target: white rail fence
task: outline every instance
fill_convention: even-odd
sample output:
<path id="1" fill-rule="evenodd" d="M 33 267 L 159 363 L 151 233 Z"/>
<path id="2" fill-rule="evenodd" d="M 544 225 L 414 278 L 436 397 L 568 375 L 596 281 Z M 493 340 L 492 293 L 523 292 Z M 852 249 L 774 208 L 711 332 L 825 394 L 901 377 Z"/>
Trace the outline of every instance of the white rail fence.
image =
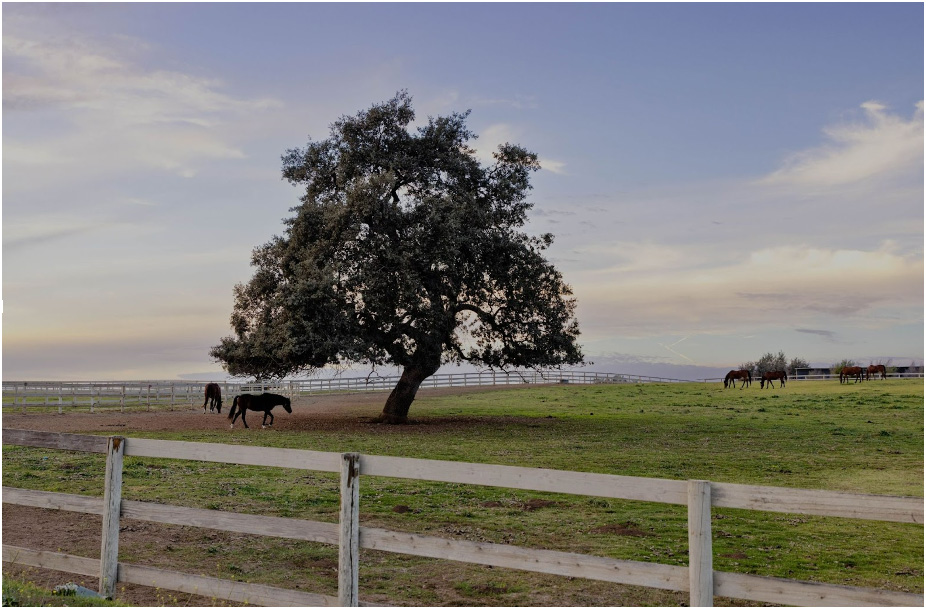
<path id="1" fill-rule="evenodd" d="M 362 548 L 690 593 L 691 606 L 711 606 L 714 596 L 798 606 L 923 606 L 924 595 L 713 571 L 710 509 L 720 507 L 923 524 L 923 499 L 718 483 L 620 476 L 519 467 L 302 450 L 66 434 L 3 429 L 3 444 L 103 453 L 107 456 L 103 498 L 3 487 L 3 503 L 103 515 L 103 536 L 100 559 L 3 545 L 3 561 L 100 577 L 100 594 L 111 597 L 119 581 L 254 604 L 285 606 L 358 606 L 359 549 Z M 381 476 L 664 503 L 688 505 L 689 567 L 683 567 L 489 543 L 467 542 L 359 526 L 360 476 Z M 127 518 L 339 545 L 338 597 L 192 575 L 118 562 L 119 518 Z M 121 498 L 122 464 L 124 456 L 168 458 L 258 466 L 294 468 L 341 474 L 341 507 L 339 524 L 242 514 L 126 500 Z"/>
<path id="2" fill-rule="evenodd" d="M 207 382 L 175 381 L 128 381 L 122 382 L 72 381 L 2 381 L 3 407 L 20 406 L 25 413 L 27 406 L 57 406 L 60 413 L 66 407 L 88 407 L 92 413 L 95 407 L 119 407 L 122 411 L 127 407 L 177 406 L 200 407 Z M 422 384 L 422 388 L 434 388 L 511 385 L 518 386 L 544 384 L 646 383 L 657 382 L 678 383 L 701 382 L 722 382 L 722 378 L 693 381 L 650 376 L 610 373 L 553 370 L 549 371 L 506 372 L 496 371 L 433 375 Z M 224 400 L 230 400 L 240 393 L 260 393 L 266 391 L 283 394 L 293 398 L 303 395 L 332 392 L 389 391 L 395 386 L 399 376 L 371 376 L 367 377 L 340 377 L 258 382 L 219 382 Z M 839 375 L 804 375 L 789 378 L 789 381 L 822 380 L 835 380 Z M 888 374 L 889 378 L 923 378 L 923 373 Z"/>
<path id="3" fill-rule="evenodd" d="M 140 406 L 149 408 L 154 405 L 201 407 L 207 382 L 165 381 L 98 382 L 93 381 L 3 381 L 3 407 L 20 406 L 25 411 L 26 406 L 58 406 L 59 412 L 65 407 L 89 407 L 91 412 L 97 407 L 115 407 Z M 422 388 L 431 388 L 562 383 L 567 384 L 670 382 L 691 382 L 648 376 L 573 371 L 488 372 L 432 375 L 422 384 Z M 256 382 L 219 382 L 224 402 L 241 393 L 260 393 L 266 391 L 287 395 L 292 398 L 319 393 L 337 392 L 390 391 L 395 385 L 399 376 L 370 376 L 366 377 L 342 377 Z"/>

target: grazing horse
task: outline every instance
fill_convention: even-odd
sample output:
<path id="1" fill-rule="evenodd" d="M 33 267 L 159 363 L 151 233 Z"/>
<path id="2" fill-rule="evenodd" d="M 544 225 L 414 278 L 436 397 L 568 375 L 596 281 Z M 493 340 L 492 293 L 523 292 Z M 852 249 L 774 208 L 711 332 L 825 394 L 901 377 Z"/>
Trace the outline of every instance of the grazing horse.
<path id="1" fill-rule="evenodd" d="M 786 371 L 779 370 L 777 371 L 771 371 L 763 373 L 760 383 L 760 387 L 765 388 L 767 382 L 769 386 L 773 386 L 772 380 L 780 380 L 780 387 L 784 387 L 788 377 Z"/>
<path id="2" fill-rule="evenodd" d="M 735 387 L 736 380 L 742 380 L 741 389 L 752 382 L 751 371 L 744 369 L 732 370 L 728 372 L 724 380 L 724 388 Z"/>
<path id="3" fill-rule="evenodd" d="M 862 381 L 862 368 L 857 366 L 847 366 L 842 368 L 840 372 L 840 383 L 844 382 L 848 385 L 849 378 L 852 377 L 856 378 L 855 382 L 857 383 Z"/>
<path id="4" fill-rule="evenodd" d="M 272 425 L 274 418 L 271 410 L 278 405 L 282 405 L 284 409 L 287 413 L 292 413 L 291 400 L 284 396 L 271 393 L 263 393 L 259 395 L 245 394 L 239 395 L 234 398 L 232 407 L 229 412 L 228 417 L 232 422 L 229 428 L 233 428 L 236 420 L 240 415 L 245 428 L 249 428 L 245 418 L 245 410 L 264 411 L 264 416 L 262 424 L 262 428 L 266 428 L 267 424 L 267 417 L 270 417 L 270 425 Z"/>
<path id="5" fill-rule="evenodd" d="M 866 375 L 866 380 L 870 380 L 872 374 L 880 374 L 880 378 L 883 380 L 886 379 L 886 367 L 882 364 L 875 365 L 868 365 Z"/>
<path id="6" fill-rule="evenodd" d="M 221 413 L 222 401 L 220 386 L 216 383 L 208 383 L 205 387 L 205 399 L 203 407 L 205 415 L 206 411 L 206 405 L 209 404 L 211 412 L 217 410 L 218 413 Z"/>

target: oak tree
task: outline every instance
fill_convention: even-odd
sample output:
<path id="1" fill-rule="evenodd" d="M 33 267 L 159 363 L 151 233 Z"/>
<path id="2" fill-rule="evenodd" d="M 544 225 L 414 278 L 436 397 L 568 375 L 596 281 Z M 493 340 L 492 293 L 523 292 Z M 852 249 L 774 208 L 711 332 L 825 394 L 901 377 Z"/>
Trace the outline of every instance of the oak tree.
<path id="1" fill-rule="evenodd" d="M 470 111 L 432 118 L 413 130 L 414 113 L 409 94 L 402 90 L 392 99 L 335 121 L 327 138 L 283 154 L 283 177 L 305 192 L 285 223 L 285 234 L 253 250 L 251 281 L 234 286 L 233 333 L 209 352 L 232 375 L 275 379 L 336 364 L 355 363 L 399 366 L 403 371 L 382 412 L 382 422 L 403 423 L 421 383 L 446 363 L 467 362 L 492 368 L 527 367 L 540 368 L 582 363 L 574 296 L 558 270 L 542 256 L 552 242 L 552 235 L 531 236 L 522 231 L 529 209 L 530 174 L 540 168 L 536 155 L 515 144 L 499 145 L 493 162 L 483 167 L 470 143 L 475 137 L 465 125 Z"/>

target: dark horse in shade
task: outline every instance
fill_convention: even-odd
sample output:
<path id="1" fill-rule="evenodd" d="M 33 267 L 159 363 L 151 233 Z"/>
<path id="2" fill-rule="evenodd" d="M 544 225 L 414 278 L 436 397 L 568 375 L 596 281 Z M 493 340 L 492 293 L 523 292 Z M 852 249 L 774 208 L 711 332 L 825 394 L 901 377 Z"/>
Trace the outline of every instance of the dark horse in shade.
<path id="1" fill-rule="evenodd" d="M 863 368 L 856 366 L 847 366 L 842 368 L 839 375 L 840 383 L 844 382 L 848 384 L 850 378 L 855 378 L 855 383 L 859 383 L 863 380 L 862 378 Z"/>
<path id="2" fill-rule="evenodd" d="M 735 387 L 736 380 L 742 380 L 741 389 L 752 383 L 751 371 L 744 369 L 732 370 L 728 372 L 724 380 L 724 388 Z"/>
<path id="3" fill-rule="evenodd" d="M 879 375 L 882 380 L 886 379 L 886 369 L 885 365 L 881 364 L 873 365 L 868 365 L 866 375 L 866 380 L 870 380 L 872 375 L 872 374 Z"/>
<path id="4" fill-rule="evenodd" d="M 270 425 L 272 425 L 274 418 L 271 410 L 276 406 L 281 405 L 287 413 L 292 413 L 291 400 L 284 396 L 271 393 L 263 393 L 259 395 L 245 394 L 238 395 L 234 398 L 232 407 L 229 412 L 228 418 L 232 421 L 230 427 L 233 428 L 236 420 L 240 415 L 245 428 L 249 428 L 245 418 L 245 410 L 264 411 L 264 416 L 262 424 L 262 428 L 267 427 L 267 417 L 270 417 Z"/>
<path id="5" fill-rule="evenodd" d="M 786 371 L 779 370 L 777 371 L 771 371 L 763 373 L 760 383 L 760 388 L 765 388 L 767 382 L 768 386 L 773 386 L 773 380 L 780 380 L 780 387 L 784 387 L 787 380 L 788 379 Z"/>
<path id="6" fill-rule="evenodd" d="M 216 383 L 208 383 L 205 387 L 205 399 L 203 407 L 205 415 L 206 411 L 206 406 L 208 403 L 211 411 L 216 411 L 221 414 L 222 402 L 221 391 L 220 386 Z"/>

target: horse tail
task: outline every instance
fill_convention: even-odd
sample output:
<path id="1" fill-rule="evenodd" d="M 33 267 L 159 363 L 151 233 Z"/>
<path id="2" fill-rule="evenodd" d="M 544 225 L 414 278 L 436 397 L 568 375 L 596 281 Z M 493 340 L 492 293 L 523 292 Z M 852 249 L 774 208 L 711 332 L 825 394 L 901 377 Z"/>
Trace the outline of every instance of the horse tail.
<path id="1" fill-rule="evenodd" d="M 235 412 L 238 406 L 239 398 L 239 396 L 235 396 L 233 400 L 233 403 L 231 408 L 229 411 L 228 415 L 228 419 L 232 419 Z"/>

